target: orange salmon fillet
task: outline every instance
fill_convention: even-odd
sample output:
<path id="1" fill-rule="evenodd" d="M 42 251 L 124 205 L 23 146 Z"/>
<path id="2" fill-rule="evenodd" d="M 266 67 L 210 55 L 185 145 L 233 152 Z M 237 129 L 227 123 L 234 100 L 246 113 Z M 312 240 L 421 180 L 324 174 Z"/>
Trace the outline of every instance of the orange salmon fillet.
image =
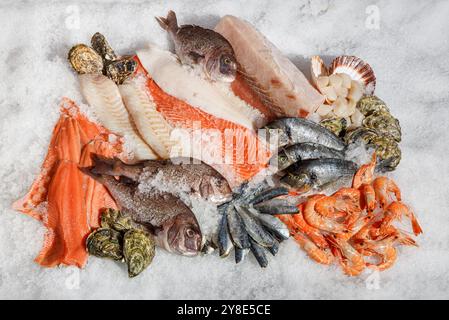
<path id="1" fill-rule="evenodd" d="M 78 168 L 91 164 L 91 153 L 96 153 L 109 157 L 117 156 L 122 150 L 120 140 L 112 144 L 108 140 L 109 133 L 105 128 L 90 121 L 80 113 L 74 102 L 68 99 L 64 99 L 61 106 L 61 116 L 54 129 L 47 155 L 43 163 L 41 172 L 35 180 L 26 196 L 14 203 L 12 208 L 42 221 L 47 229 L 42 250 L 34 261 L 45 267 L 52 267 L 62 264 L 83 267 L 87 261 L 88 255 L 85 248 L 85 240 L 91 229 L 99 226 L 99 213 L 102 208 L 116 208 L 116 204 L 104 186 L 83 174 Z"/>
<path id="2" fill-rule="evenodd" d="M 173 127 L 189 129 L 195 129 L 195 124 L 200 123 L 202 129 L 212 129 L 219 130 L 223 136 L 232 134 L 232 146 L 226 145 L 224 137 L 222 141 L 221 150 L 222 159 L 225 159 L 227 154 L 231 153 L 230 161 L 223 164 L 212 163 L 208 163 L 225 176 L 230 183 L 235 186 L 249 179 L 263 169 L 267 167 L 267 163 L 271 155 L 267 145 L 259 139 L 256 133 L 240 125 L 234 123 L 211 115 L 163 91 L 145 70 L 136 55 L 135 59 L 140 64 L 134 76 L 145 75 L 147 78 L 146 85 L 156 105 L 156 108 Z M 251 99 L 246 103 L 256 102 L 265 115 L 270 111 L 264 107 L 260 101 L 256 101 L 257 97 L 249 92 L 249 87 L 245 87 L 236 83 L 237 95 L 243 99 Z M 207 149 L 211 147 L 206 145 L 208 143 L 203 141 L 203 149 Z M 207 159 L 201 159 L 207 163 Z"/>

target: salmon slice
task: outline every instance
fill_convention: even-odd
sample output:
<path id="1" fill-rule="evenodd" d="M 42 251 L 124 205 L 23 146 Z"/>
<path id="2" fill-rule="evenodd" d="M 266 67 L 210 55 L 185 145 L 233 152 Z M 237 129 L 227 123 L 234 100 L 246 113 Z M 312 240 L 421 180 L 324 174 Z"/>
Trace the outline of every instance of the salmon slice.
<path id="1" fill-rule="evenodd" d="M 241 67 L 241 73 L 249 85 L 253 88 L 260 98 L 262 102 L 272 109 L 278 116 L 288 116 L 293 117 L 304 116 L 315 111 L 324 101 L 324 97 L 316 90 L 311 85 L 301 71 L 266 38 L 253 26 L 248 22 L 233 16 L 228 15 L 221 18 L 214 30 L 224 36 L 231 44 L 233 48 L 237 59 Z"/>
<path id="2" fill-rule="evenodd" d="M 119 156 L 122 151 L 122 142 L 119 138 L 115 141 L 110 141 L 111 133 L 104 128 L 90 121 L 80 113 L 78 107 L 70 99 L 64 99 L 61 108 L 61 116 L 54 129 L 47 155 L 43 163 L 41 172 L 35 180 L 26 196 L 13 204 L 13 208 L 21 212 L 41 220 L 47 229 L 43 246 L 35 261 L 44 267 L 51 267 L 61 264 L 83 267 L 88 257 L 85 247 L 85 239 L 92 229 L 99 226 L 99 213 L 102 208 L 117 208 L 116 204 L 104 186 L 84 174 L 79 170 L 79 166 L 87 166 L 91 164 L 91 154 L 94 153 L 109 157 Z"/>
<path id="3" fill-rule="evenodd" d="M 219 154 L 218 158 L 224 160 L 220 163 L 212 162 L 202 156 L 202 160 L 212 166 L 224 176 L 231 185 L 235 186 L 244 181 L 249 179 L 266 167 L 271 154 L 266 144 L 258 138 L 255 132 L 243 126 L 214 116 L 175 97 L 168 94 L 161 89 L 142 66 L 138 57 L 136 57 L 139 67 L 136 72 L 135 77 L 146 75 L 147 79 L 146 85 L 157 109 L 173 127 L 194 130 L 198 125 L 203 129 L 217 130 L 222 137 L 220 146 L 202 140 L 201 145 L 204 154 L 213 149 L 218 149 Z"/>

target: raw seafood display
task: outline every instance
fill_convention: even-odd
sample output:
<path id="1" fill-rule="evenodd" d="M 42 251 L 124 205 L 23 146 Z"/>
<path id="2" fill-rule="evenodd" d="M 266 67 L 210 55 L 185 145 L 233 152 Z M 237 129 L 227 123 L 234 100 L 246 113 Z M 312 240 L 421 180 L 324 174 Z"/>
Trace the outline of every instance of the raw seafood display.
<path id="1" fill-rule="evenodd" d="M 395 222 L 405 217 L 410 221 L 413 235 L 418 236 L 422 230 L 412 209 L 403 203 L 400 189 L 390 177 L 376 175 L 381 172 L 394 170 L 400 161 L 401 127 L 385 103 L 374 94 L 376 78 L 370 65 L 355 56 L 337 56 L 328 67 L 319 56 L 312 57 L 310 82 L 301 71 L 250 23 L 233 16 L 223 16 L 214 30 L 192 25 L 178 25 L 176 14 L 170 10 L 167 16 L 155 18 L 174 44 L 176 54 L 152 44 L 129 55 L 119 56 L 100 32 L 92 36 L 91 45 L 77 44 L 69 51 L 68 59 L 78 78 L 82 95 L 88 105 L 82 112 L 72 101 L 64 98 L 59 121 L 54 129 L 42 170 L 26 196 L 14 203 L 14 208 L 43 222 L 47 229 L 44 246 L 36 260 L 41 266 L 74 265 L 84 268 L 88 254 L 126 263 L 129 277 L 136 277 L 152 263 L 157 247 L 176 254 L 193 257 L 218 251 L 220 257 L 228 257 L 234 249 L 234 261 L 240 264 L 250 252 L 263 269 L 291 236 L 317 263 L 328 264 L 337 261 L 347 275 L 360 275 L 366 267 L 386 270 L 394 264 L 400 246 L 418 246 L 411 233 L 398 227 Z M 211 206 L 218 215 L 216 233 L 202 227 L 198 202 Z M 371 163 L 363 164 L 362 158 L 374 151 Z"/>

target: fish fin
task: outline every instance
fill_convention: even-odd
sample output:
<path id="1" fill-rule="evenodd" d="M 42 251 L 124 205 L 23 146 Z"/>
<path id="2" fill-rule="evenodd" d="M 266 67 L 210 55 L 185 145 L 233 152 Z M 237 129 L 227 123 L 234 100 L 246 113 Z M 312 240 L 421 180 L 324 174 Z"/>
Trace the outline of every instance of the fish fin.
<path id="1" fill-rule="evenodd" d="M 163 29 L 167 31 L 172 33 L 176 33 L 178 29 L 178 25 L 176 15 L 173 11 L 170 10 L 168 13 L 166 18 L 162 17 L 156 17 L 156 20 Z"/>
<path id="2" fill-rule="evenodd" d="M 102 182 L 102 175 L 97 173 L 94 171 L 95 167 L 96 166 L 90 166 L 88 167 L 78 167 L 78 168 L 81 172 L 95 180 L 100 182 L 101 184 Z"/>

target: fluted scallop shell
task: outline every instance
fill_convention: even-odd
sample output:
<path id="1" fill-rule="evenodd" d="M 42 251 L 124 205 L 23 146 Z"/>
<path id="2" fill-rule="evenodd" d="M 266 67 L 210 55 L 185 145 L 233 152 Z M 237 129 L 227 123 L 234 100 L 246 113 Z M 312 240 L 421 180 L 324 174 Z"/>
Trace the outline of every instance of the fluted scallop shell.
<path id="1" fill-rule="evenodd" d="M 328 70 L 320 56 L 313 56 L 311 59 L 311 74 L 312 80 L 314 85 L 317 86 L 317 78 L 320 76 L 327 76 L 328 74 Z"/>
<path id="2" fill-rule="evenodd" d="M 135 277 L 148 267 L 152 261 L 155 254 L 155 243 L 152 236 L 140 230 L 134 229 L 127 231 L 124 236 L 123 243 L 123 254 L 128 267 L 128 273 L 129 277 Z"/>
<path id="3" fill-rule="evenodd" d="M 398 120 L 392 116 L 389 112 L 383 111 L 376 111 L 367 117 L 362 121 L 362 125 L 368 128 L 372 129 L 378 133 L 378 135 L 385 135 L 390 136 L 398 142 L 402 141 L 401 140 L 401 130 L 400 125 Z"/>
<path id="4" fill-rule="evenodd" d="M 77 73 L 82 74 L 101 74 L 103 69 L 103 61 L 101 56 L 94 50 L 86 45 L 82 44 L 78 44 L 71 48 L 69 52 L 68 57 L 70 63 L 72 67 Z"/>
<path id="5" fill-rule="evenodd" d="M 347 122 L 345 118 L 337 117 L 339 118 L 334 118 L 323 120 L 319 124 L 332 132 L 336 135 L 339 136 L 343 133 L 344 133 L 347 128 Z"/>
<path id="6" fill-rule="evenodd" d="M 386 136 L 378 136 L 371 141 L 371 144 L 376 148 L 376 154 L 378 158 L 379 168 L 381 168 L 385 171 L 391 171 L 395 169 L 401 160 L 401 151 L 398 144 L 393 138 Z"/>
<path id="7" fill-rule="evenodd" d="M 113 229 L 117 231 L 125 231 L 131 229 L 133 226 L 132 221 L 130 217 L 123 214 L 121 211 L 113 209 L 107 209 L 102 213 L 101 218 L 101 227 L 104 228 L 109 228 Z"/>
<path id="8" fill-rule="evenodd" d="M 382 111 L 389 112 L 389 109 L 385 103 L 385 102 L 380 99 L 376 96 L 372 95 L 366 95 L 359 100 L 356 106 L 357 108 L 365 117 L 371 115 L 373 112 L 378 111 Z"/>
<path id="9" fill-rule="evenodd" d="M 355 56 L 347 56 L 343 55 L 335 58 L 332 63 L 329 71 L 331 75 L 332 74 L 343 73 L 347 74 L 354 80 L 359 81 L 363 83 L 365 87 L 365 94 L 373 94 L 375 89 L 376 83 L 376 78 L 373 70 L 369 64 L 365 62 L 361 59 Z"/>
<path id="10" fill-rule="evenodd" d="M 109 258 L 116 260 L 120 260 L 123 258 L 121 242 L 122 242 L 122 237 L 119 232 L 111 229 L 103 228 L 99 228 L 93 232 L 89 235 L 86 241 L 86 246 L 89 254 L 94 255 L 98 257 L 102 257 Z"/>

